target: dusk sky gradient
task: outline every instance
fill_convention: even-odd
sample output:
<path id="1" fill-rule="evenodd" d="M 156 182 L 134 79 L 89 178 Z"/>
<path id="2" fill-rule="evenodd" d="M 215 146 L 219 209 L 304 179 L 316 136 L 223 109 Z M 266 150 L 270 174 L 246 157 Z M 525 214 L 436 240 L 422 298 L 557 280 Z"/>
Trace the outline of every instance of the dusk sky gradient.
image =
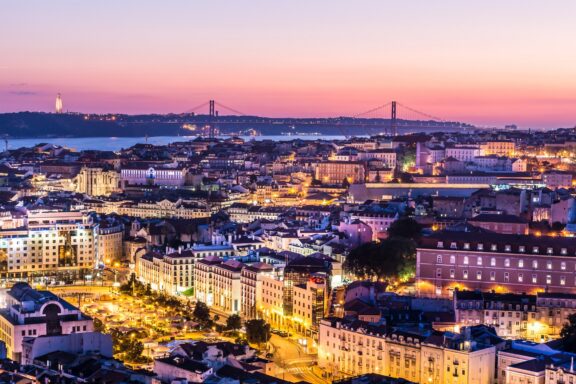
<path id="1" fill-rule="evenodd" d="M 351 115 L 394 100 L 445 119 L 499 126 L 513 122 L 523 127 L 545 128 L 574 126 L 576 122 L 576 0 L 539 1 L 535 0 L 480 1 L 440 0 L 403 1 L 369 0 L 266 0 L 146 1 L 142 0 L 52 1 L 9 0 L 0 2 L 0 112 L 31 110 L 52 111 L 56 94 L 61 91 L 65 108 L 70 111 L 128 113 L 182 112 L 211 98 L 248 114 L 297 117 Z"/>

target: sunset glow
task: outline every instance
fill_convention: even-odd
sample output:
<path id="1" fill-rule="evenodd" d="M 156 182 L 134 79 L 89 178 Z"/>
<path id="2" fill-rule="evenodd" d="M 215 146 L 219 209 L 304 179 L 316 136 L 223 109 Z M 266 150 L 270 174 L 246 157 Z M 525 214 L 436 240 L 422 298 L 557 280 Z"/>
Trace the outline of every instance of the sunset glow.
<path id="1" fill-rule="evenodd" d="M 215 99 L 247 114 L 270 116 L 331 116 L 352 115 L 391 101 L 396 100 L 442 118 L 484 125 L 517 124 L 522 127 L 547 128 L 573 126 L 576 122 L 576 48 L 574 44 L 576 3 L 572 1 L 489 1 L 474 3 L 453 0 L 393 2 L 389 1 L 213 1 L 209 2 L 173 1 L 145 1 L 49 2 L 37 0 L 3 3 L 0 19 L 0 112 L 23 111 L 52 111 L 57 93 L 61 92 L 67 111 L 128 113 L 183 112 L 210 99 Z"/>

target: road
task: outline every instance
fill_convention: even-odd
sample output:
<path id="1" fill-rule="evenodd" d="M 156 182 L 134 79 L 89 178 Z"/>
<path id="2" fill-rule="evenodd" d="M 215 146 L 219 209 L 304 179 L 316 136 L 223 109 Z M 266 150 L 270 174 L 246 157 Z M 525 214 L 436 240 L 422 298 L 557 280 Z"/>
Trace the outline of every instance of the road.
<path id="1" fill-rule="evenodd" d="M 275 376 L 282 379 L 294 382 L 301 381 L 306 381 L 315 384 L 326 384 L 329 382 L 324 379 L 318 374 L 318 370 L 315 366 L 317 359 L 317 355 L 305 353 L 299 344 L 294 340 L 290 338 L 284 338 L 273 334 L 269 342 L 273 355 L 273 359 L 280 368 Z"/>

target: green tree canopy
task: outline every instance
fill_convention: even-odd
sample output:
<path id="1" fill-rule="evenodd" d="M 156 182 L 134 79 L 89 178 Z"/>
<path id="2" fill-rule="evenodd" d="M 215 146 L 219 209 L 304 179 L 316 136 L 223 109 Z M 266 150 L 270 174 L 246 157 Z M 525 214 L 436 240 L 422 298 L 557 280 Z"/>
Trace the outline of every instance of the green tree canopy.
<path id="1" fill-rule="evenodd" d="M 228 317 L 226 323 L 226 327 L 227 329 L 236 331 L 242 327 L 241 319 L 239 315 L 235 314 L 232 314 L 232 315 Z"/>
<path id="2" fill-rule="evenodd" d="M 198 301 L 195 306 L 193 313 L 193 318 L 202 323 L 207 323 L 210 319 L 210 312 L 208 306 L 204 303 L 200 301 Z"/>
<path id="3" fill-rule="evenodd" d="M 345 264 L 345 268 L 350 272 L 360 277 L 367 278 L 375 278 L 379 280 L 387 280 L 389 281 L 398 279 L 403 280 L 408 278 L 414 275 L 415 265 L 416 243 L 410 239 L 395 237 L 397 238 L 389 238 L 379 243 L 373 242 L 364 244 L 352 250 L 346 259 Z"/>
<path id="4" fill-rule="evenodd" d="M 408 217 L 402 217 L 392 223 L 388 229 L 388 233 L 390 237 L 398 237 L 415 240 L 419 239 L 421 235 L 422 227 L 417 221 L 412 218 Z"/>
<path id="5" fill-rule="evenodd" d="M 259 344 L 267 342 L 271 336 L 271 332 L 270 325 L 261 319 L 255 319 L 247 321 L 245 324 L 247 340 L 251 343 Z"/>
<path id="6" fill-rule="evenodd" d="M 560 334 L 563 342 L 563 349 L 568 352 L 576 352 L 576 313 L 568 315 L 568 322 L 564 324 Z"/>

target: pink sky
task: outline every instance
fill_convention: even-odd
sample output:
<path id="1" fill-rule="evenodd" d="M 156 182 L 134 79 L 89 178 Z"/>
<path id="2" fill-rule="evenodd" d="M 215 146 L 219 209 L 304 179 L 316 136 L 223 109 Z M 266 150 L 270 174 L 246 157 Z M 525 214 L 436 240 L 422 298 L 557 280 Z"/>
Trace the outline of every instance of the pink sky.
<path id="1" fill-rule="evenodd" d="M 329 116 L 352 115 L 395 100 L 444 119 L 499 126 L 510 123 L 539 128 L 576 125 L 576 23 L 576 2 L 559 0 L 552 3 L 533 0 L 488 1 L 473 3 L 454 0 L 392 2 L 383 0 L 333 1 L 250 1 L 224 0 L 215 2 L 153 1 L 138 0 L 85 2 L 36 0 L 4 4 L 0 17 L 0 112 L 31 110 L 52 111 L 56 93 L 62 93 L 66 109 L 74 111 L 128 113 L 181 112 L 212 98 L 245 113 L 270 116 Z"/>

